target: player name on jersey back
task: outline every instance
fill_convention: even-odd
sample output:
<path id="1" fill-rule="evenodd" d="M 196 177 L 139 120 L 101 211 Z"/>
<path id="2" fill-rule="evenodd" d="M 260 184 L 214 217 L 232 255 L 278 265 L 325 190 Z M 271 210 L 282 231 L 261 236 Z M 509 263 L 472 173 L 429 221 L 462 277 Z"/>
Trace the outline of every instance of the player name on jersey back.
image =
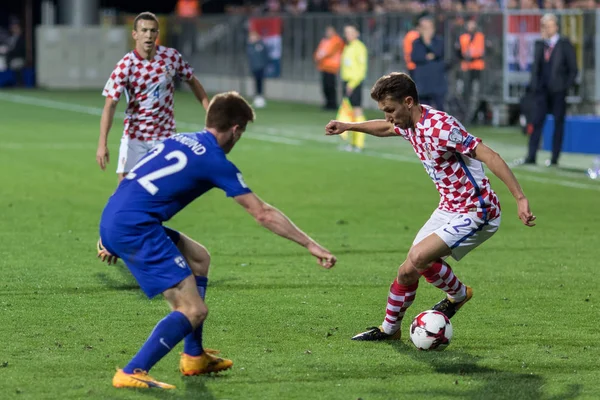
<path id="1" fill-rule="evenodd" d="M 228 160 L 215 135 L 206 130 L 198 133 L 179 133 L 159 143 L 143 157 L 138 162 L 127 175 L 108 202 L 102 217 L 102 224 L 124 226 L 138 225 L 145 221 L 163 222 L 168 220 L 191 202 L 213 188 L 220 188 L 229 198 L 252 192 L 245 183 L 239 170 L 232 162 Z"/>
<path id="2" fill-rule="evenodd" d="M 172 139 L 181 143 L 185 145 L 191 149 L 193 153 L 197 155 L 201 155 L 205 154 L 207 150 L 205 146 L 199 142 L 194 138 L 187 135 L 176 135 L 172 137 Z"/>

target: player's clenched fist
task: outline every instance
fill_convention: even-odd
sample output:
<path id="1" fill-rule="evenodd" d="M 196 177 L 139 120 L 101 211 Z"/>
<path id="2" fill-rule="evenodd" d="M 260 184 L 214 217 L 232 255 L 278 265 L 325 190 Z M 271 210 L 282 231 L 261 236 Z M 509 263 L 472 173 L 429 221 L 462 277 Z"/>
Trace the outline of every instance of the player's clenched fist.
<path id="1" fill-rule="evenodd" d="M 331 120 L 325 127 L 326 135 L 338 135 L 344 132 L 348 129 L 348 124 L 346 123 L 335 120 Z"/>
<path id="2" fill-rule="evenodd" d="M 319 265 L 327 269 L 332 268 L 337 263 L 337 258 L 326 249 L 320 245 L 315 242 L 308 245 L 308 250 L 313 256 L 317 258 Z"/>

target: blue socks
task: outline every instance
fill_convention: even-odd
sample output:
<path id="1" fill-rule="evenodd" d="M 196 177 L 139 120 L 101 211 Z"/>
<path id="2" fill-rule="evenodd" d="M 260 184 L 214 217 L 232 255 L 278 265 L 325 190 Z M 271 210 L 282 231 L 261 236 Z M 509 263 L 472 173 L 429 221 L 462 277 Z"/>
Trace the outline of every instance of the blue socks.
<path id="1" fill-rule="evenodd" d="M 183 339 L 192 332 L 192 325 L 185 315 L 177 311 L 173 311 L 158 323 L 143 346 L 129 363 L 122 369 L 126 373 L 131 374 L 137 369 L 148 371 L 173 348 Z"/>
<path id="2" fill-rule="evenodd" d="M 190 333 L 185 337 L 184 342 L 184 353 L 191 356 L 200 356 L 204 351 L 202 344 L 202 340 L 203 324 L 201 324 L 196 330 Z M 196 284 L 201 297 L 204 301 L 208 280 L 208 278 L 203 276 L 195 276 Z"/>

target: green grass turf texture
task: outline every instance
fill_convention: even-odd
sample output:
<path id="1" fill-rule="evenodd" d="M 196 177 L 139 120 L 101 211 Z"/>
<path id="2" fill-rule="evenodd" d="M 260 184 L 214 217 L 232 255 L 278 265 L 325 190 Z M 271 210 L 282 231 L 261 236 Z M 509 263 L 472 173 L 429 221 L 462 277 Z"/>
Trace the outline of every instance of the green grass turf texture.
<path id="1" fill-rule="evenodd" d="M 367 138 L 368 151 L 363 154 L 338 152 L 339 139 L 323 137 L 323 126 L 334 116 L 311 106 L 272 102 L 263 110 L 229 157 L 243 172 L 247 183 L 259 196 L 284 211 L 294 222 L 338 256 L 338 265 L 329 272 L 320 268 L 304 249 L 263 229 L 241 208 L 217 189 L 193 203 L 167 224 L 205 244 L 213 256 L 207 300 L 210 312 L 205 327 L 205 346 L 218 349 L 234 361 L 233 369 L 217 376 L 182 378 L 178 371 L 179 346 L 150 371 L 155 378 L 178 386 L 171 392 L 114 389 L 110 383 L 116 367 L 124 367 L 169 308 L 161 297 L 148 301 L 123 265 L 105 266 L 94 257 L 101 210 L 117 184 L 115 170 L 122 122 L 122 103 L 110 136 L 111 162 L 105 173 L 94 163 L 102 98 L 98 92 L 1 91 L 0 96 L 0 168 L 2 172 L 0 270 L 0 398 L 5 399 L 425 399 L 593 399 L 599 396 L 599 356 L 598 201 L 600 186 L 583 175 L 591 157 L 565 155 L 562 169 L 552 171 L 541 166 L 515 169 L 538 219 L 536 228 L 526 228 L 518 221 L 514 199 L 498 179 L 488 174 L 503 206 L 503 220 L 498 234 L 459 263 L 450 261 L 459 277 L 474 288 L 474 299 L 453 318 L 454 339 L 445 352 L 418 352 L 409 341 L 407 327 L 413 317 L 442 298 L 441 292 L 422 281 L 415 303 L 406 314 L 401 343 L 360 343 L 349 338 L 367 327 L 382 323 L 388 288 L 415 235 L 437 205 L 439 195 L 408 144 L 399 138 Z M 513 128 L 472 128 L 510 161 L 525 152 L 525 138 Z M 188 93 L 176 93 L 176 116 L 180 132 L 202 128 L 205 113 Z"/>

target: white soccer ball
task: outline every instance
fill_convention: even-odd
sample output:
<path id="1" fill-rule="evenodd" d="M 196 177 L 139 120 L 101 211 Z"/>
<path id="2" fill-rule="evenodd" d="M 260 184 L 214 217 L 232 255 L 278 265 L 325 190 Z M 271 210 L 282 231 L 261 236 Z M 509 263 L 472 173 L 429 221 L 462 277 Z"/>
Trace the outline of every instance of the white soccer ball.
<path id="1" fill-rule="evenodd" d="M 444 350 L 449 344 L 453 334 L 453 328 L 449 319 L 441 312 L 432 310 L 428 310 L 421 313 L 414 318 L 410 327 L 410 337 L 413 344 L 420 350 Z"/>

